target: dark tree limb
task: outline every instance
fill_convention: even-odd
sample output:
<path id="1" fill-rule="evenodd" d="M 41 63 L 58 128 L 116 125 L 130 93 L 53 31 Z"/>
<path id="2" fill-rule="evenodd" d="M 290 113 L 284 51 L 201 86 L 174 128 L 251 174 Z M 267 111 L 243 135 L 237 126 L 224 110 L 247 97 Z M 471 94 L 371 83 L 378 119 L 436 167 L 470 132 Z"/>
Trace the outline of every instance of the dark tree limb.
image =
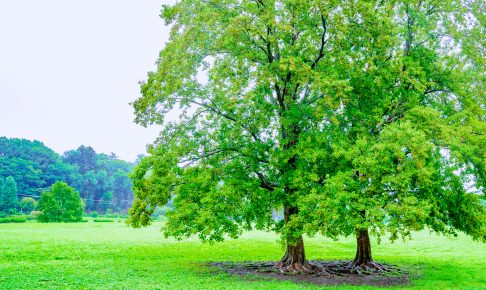
<path id="1" fill-rule="evenodd" d="M 311 65 L 311 67 L 313 70 L 318 63 L 324 56 L 325 55 L 324 50 L 325 45 L 327 42 L 325 38 L 326 38 L 327 30 L 327 18 L 325 18 L 321 13 L 321 21 L 323 29 L 323 32 L 321 38 L 321 43 L 318 55 Z"/>

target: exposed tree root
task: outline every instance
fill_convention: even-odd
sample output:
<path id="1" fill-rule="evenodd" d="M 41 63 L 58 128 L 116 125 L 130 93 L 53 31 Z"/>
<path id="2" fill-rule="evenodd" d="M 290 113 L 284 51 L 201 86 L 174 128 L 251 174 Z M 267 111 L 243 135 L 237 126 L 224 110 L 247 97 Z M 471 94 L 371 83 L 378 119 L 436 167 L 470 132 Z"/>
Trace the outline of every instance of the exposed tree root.
<path id="1" fill-rule="evenodd" d="M 259 262 L 244 262 L 240 263 L 228 262 L 216 262 L 211 264 L 229 273 L 238 275 L 255 274 L 258 276 L 265 276 L 283 280 L 289 280 L 298 282 L 303 281 L 320 284 L 333 285 L 347 284 L 388 286 L 393 285 L 402 285 L 408 283 L 409 274 L 406 272 L 392 265 L 384 264 L 380 264 L 373 261 L 359 264 L 354 261 L 309 261 L 289 263 L 283 260 L 278 262 L 265 261 Z"/>
<path id="2" fill-rule="evenodd" d="M 322 275 L 329 274 L 324 267 L 308 262 L 305 255 L 304 243 L 301 235 L 299 238 L 297 238 L 294 244 L 287 244 L 286 252 L 284 256 L 280 261 L 275 264 L 273 268 L 277 270 L 280 274 L 295 275 L 299 274 L 302 275 Z"/>
<path id="3" fill-rule="evenodd" d="M 298 262 L 289 263 L 284 261 L 281 261 L 277 263 L 276 262 L 275 267 L 279 273 L 286 275 L 327 275 L 331 276 L 331 274 L 323 267 L 319 265 L 313 264 L 306 261 L 302 263 Z"/>
<path id="4" fill-rule="evenodd" d="M 354 261 L 350 263 L 347 267 L 351 274 L 352 273 L 361 275 L 365 274 L 376 273 L 383 273 L 388 272 L 391 270 L 389 268 L 385 266 L 371 260 L 371 261 L 362 262 L 360 261 Z"/>

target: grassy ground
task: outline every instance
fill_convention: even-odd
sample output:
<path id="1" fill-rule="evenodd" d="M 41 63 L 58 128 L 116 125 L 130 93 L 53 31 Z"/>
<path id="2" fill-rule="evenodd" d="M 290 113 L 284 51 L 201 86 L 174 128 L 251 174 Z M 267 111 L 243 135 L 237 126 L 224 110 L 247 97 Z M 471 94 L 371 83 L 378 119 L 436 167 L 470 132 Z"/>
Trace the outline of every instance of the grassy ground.
<path id="1" fill-rule="evenodd" d="M 91 222 L 78 224 L 43 224 L 33 223 L 0 225 L 0 289 L 298 289 L 316 286 L 264 279 L 239 277 L 216 273 L 201 264 L 210 261 L 278 260 L 283 252 L 274 235 L 260 232 L 247 233 L 242 238 L 214 245 L 202 244 L 195 239 L 180 242 L 164 239 L 159 230 L 161 223 L 142 229 L 132 229 L 119 222 L 111 223 L 98 223 Z M 466 237 L 450 238 L 441 237 L 423 232 L 415 235 L 413 241 L 390 243 L 385 241 L 380 245 L 373 243 L 375 260 L 395 264 L 408 269 L 417 276 L 408 287 L 419 289 L 486 289 L 486 245 L 475 242 Z M 336 242 L 321 238 L 306 239 L 307 251 L 309 259 L 351 259 L 354 254 L 354 239 L 343 239 Z M 339 289 L 368 289 L 372 287 L 338 286 Z"/>

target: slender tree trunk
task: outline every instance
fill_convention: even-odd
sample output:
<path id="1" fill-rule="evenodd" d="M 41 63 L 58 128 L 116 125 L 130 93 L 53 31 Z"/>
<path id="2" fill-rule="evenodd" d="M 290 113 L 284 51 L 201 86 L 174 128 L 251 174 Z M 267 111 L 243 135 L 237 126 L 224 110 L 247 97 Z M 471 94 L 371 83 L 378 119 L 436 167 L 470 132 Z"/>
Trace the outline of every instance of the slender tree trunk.
<path id="1" fill-rule="evenodd" d="M 353 261 L 350 266 L 355 269 L 359 272 L 359 270 L 364 270 L 368 271 L 373 270 L 384 271 L 383 266 L 373 261 L 372 257 L 371 246 L 369 236 L 368 229 L 358 229 L 357 232 L 357 248 L 355 257 Z"/>
<path id="2" fill-rule="evenodd" d="M 299 273 L 303 273 L 318 272 L 319 268 L 314 265 L 310 264 L 307 260 L 305 255 L 305 251 L 304 242 L 301 234 L 297 239 L 291 242 L 289 241 L 286 242 L 286 250 L 285 254 L 281 260 L 277 263 L 277 267 L 283 272 Z M 292 215 L 298 214 L 298 210 L 297 207 L 290 206 L 286 206 L 284 209 L 284 221 L 287 225 Z"/>

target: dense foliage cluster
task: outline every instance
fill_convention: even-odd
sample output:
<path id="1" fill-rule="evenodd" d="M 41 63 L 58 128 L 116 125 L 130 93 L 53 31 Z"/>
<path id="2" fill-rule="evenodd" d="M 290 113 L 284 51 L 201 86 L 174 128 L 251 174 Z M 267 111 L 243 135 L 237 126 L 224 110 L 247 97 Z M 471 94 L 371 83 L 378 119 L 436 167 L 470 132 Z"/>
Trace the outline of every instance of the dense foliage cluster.
<path id="1" fill-rule="evenodd" d="M 37 219 L 40 222 L 81 222 L 83 219 L 84 204 L 78 192 L 73 188 L 63 182 L 56 182 L 51 186 L 50 190 L 42 192 L 38 207 L 41 212 Z"/>
<path id="2" fill-rule="evenodd" d="M 21 213 L 25 213 L 27 214 L 32 212 L 37 206 L 37 201 L 31 197 L 25 197 L 21 199 L 19 203 L 19 208 L 21 209 Z"/>
<path id="3" fill-rule="evenodd" d="M 0 212 L 8 215 L 14 213 L 19 205 L 17 197 L 18 187 L 17 189 L 17 184 L 15 180 L 12 176 L 8 176 L 4 181 L 2 177 L 0 177 Z"/>
<path id="4" fill-rule="evenodd" d="M 117 159 L 116 155 L 97 154 L 91 147 L 81 146 L 76 150 L 66 151 L 61 158 L 67 163 L 78 168 L 78 175 L 71 185 L 79 191 L 85 201 L 87 211 L 97 211 L 104 214 L 108 209 L 115 212 L 126 211 L 131 205 L 133 199 L 132 184 L 128 174 L 133 170 L 133 164 Z"/>
<path id="5" fill-rule="evenodd" d="M 63 181 L 76 189 L 85 201 L 87 211 L 98 211 L 103 213 L 109 210 L 115 212 L 126 212 L 131 205 L 133 197 L 130 180 L 128 174 L 133 168 L 133 164 L 118 159 L 115 155 L 98 154 L 90 147 L 81 145 L 78 149 L 67 151 L 61 156 L 46 146 L 41 142 L 22 139 L 0 137 L 0 179 L 11 178 L 16 182 L 15 200 L 19 202 L 24 196 L 38 199 L 43 191 L 58 181 Z M 22 209 L 17 202 L 11 209 L 14 211 Z"/>
<path id="6" fill-rule="evenodd" d="M 253 228 L 277 231 L 287 246 L 286 254 L 278 266 L 295 271 L 305 271 L 312 268 L 306 261 L 302 235 L 319 233 L 326 236 L 357 235 L 358 250 L 352 267 L 381 268 L 371 260 L 368 230 L 379 236 L 389 231 L 393 239 L 427 227 L 440 233 L 453 233 L 460 230 L 479 240 L 486 240 L 485 211 L 478 200 L 485 187 L 486 110 L 485 97 L 485 6 L 483 1 L 428 0 L 386 1 L 215 0 L 207 1 L 182 0 L 171 6 L 164 6 L 162 16 L 172 27 L 171 38 L 160 54 L 157 68 L 141 86 L 143 96 L 133 103 L 137 122 L 143 125 L 162 124 L 164 129 L 146 158 L 136 167 L 133 177 L 136 198 L 129 222 L 135 226 L 148 225 L 152 211 L 174 198 L 175 210 L 169 212 L 165 233 L 180 238 L 197 234 L 202 240 L 221 241 L 227 236 L 235 238 L 244 230 Z M 170 111 L 182 112 L 178 121 L 169 121 L 165 118 Z M 283 220 L 272 218 L 274 211 L 283 211 Z"/>

